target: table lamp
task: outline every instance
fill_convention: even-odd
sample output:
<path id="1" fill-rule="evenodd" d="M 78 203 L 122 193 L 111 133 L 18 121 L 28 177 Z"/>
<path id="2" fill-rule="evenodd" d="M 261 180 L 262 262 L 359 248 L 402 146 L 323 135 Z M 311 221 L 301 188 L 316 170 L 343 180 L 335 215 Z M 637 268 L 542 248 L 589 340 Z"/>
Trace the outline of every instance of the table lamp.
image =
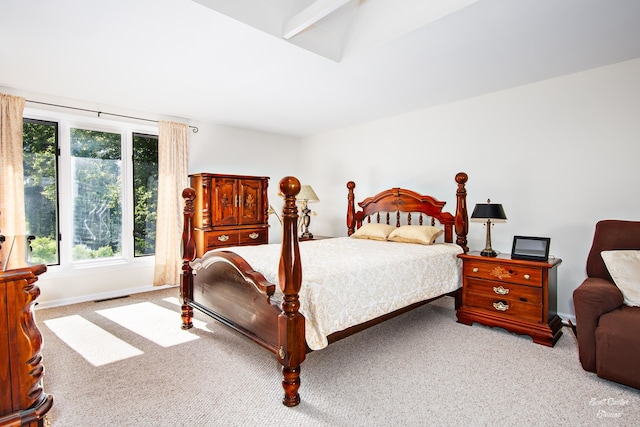
<path id="1" fill-rule="evenodd" d="M 303 231 L 301 238 L 308 239 L 313 239 L 313 234 L 309 230 L 310 221 L 310 217 L 309 213 L 312 211 L 308 207 L 308 202 L 316 202 L 320 200 L 310 185 L 302 185 L 299 193 L 297 196 L 297 200 L 302 202 L 302 211 L 301 209 L 303 215 L 302 219 Z"/>
<path id="2" fill-rule="evenodd" d="M 476 204 L 473 212 L 471 216 L 472 219 L 482 219 L 486 221 L 486 240 L 485 249 L 481 252 L 481 256 L 496 257 L 497 253 L 491 248 L 491 233 L 492 219 L 506 220 L 507 218 L 503 208 L 501 204 L 492 204 L 489 198 L 486 204 Z"/>

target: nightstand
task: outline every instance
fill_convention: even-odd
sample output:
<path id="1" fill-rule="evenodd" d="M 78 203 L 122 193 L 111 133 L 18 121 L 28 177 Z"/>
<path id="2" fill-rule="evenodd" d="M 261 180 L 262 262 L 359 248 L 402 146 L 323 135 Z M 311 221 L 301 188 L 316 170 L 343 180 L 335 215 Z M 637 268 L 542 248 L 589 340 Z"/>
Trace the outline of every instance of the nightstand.
<path id="1" fill-rule="evenodd" d="M 313 237 L 307 238 L 299 237 L 299 241 L 301 242 L 303 241 L 316 240 L 320 240 L 332 238 L 333 237 L 327 236 L 320 236 L 314 235 Z"/>
<path id="2" fill-rule="evenodd" d="M 463 262 L 463 276 L 462 303 L 457 312 L 458 322 L 469 325 L 475 322 L 491 327 L 499 327 L 518 334 L 530 335 L 534 342 L 552 347 L 562 334 L 562 321 L 556 313 L 557 299 L 557 269 L 562 261 L 558 258 L 547 262 L 511 259 L 509 255 L 500 255 L 496 257 L 480 256 L 479 251 L 459 255 Z"/>

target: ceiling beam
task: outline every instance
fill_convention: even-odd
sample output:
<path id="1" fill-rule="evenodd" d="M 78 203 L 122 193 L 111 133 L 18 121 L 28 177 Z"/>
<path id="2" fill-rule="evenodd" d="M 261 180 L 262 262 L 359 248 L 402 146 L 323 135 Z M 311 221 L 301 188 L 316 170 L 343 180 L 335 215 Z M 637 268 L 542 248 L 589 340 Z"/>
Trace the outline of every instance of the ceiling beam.
<path id="1" fill-rule="evenodd" d="M 351 0 L 317 0 L 306 8 L 289 19 L 284 23 L 283 30 L 283 37 L 288 40 L 322 19 L 350 1 Z"/>

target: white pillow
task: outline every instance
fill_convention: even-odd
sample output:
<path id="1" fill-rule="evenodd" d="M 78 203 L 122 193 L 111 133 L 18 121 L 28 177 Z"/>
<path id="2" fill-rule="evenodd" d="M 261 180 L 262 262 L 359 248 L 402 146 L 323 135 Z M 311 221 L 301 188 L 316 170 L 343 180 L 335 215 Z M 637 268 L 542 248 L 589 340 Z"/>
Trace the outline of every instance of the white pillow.
<path id="1" fill-rule="evenodd" d="M 388 240 L 397 242 L 414 243 L 429 245 L 433 244 L 438 236 L 443 233 L 443 230 L 437 227 L 430 226 L 406 225 L 397 228 L 389 235 Z"/>
<path id="2" fill-rule="evenodd" d="M 391 225 L 378 223 L 365 223 L 350 236 L 356 238 L 378 240 L 386 240 L 389 235 L 396 227 Z"/>
<path id="3" fill-rule="evenodd" d="M 611 251 L 602 251 L 601 256 L 606 266 L 616 285 L 620 290 L 623 295 L 625 304 L 629 306 L 640 306 L 640 250 L 613 250 Z"/>

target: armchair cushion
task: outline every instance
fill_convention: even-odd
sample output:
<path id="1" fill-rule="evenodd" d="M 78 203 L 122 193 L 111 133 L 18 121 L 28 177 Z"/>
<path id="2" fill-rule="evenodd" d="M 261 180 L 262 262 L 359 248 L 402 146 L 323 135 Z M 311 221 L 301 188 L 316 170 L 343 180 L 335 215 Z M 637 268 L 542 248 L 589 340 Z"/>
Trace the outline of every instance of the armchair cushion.
<path id="1" fill-rule="evenodd" d="M 624 298 L 624 303 L 629 306 L 640 306 L 640 250 L 614 250 L 612 251 L 602 251 L 601 255 L 609 272 L 612 277 L 614 282 L 621 292 Z"/>
<path id="2" fill-rule="evenodd" d="M 640 358 L 636 356 L 640 355 L 640 307 L 631 307 L 624 305 L 617 309 L 612 311 L 600 317 L 598 328 L 595 333 L 596 341 L 596 371 L 599 376 L 623 384 L 640 389 Z"/>
<path id="3" fill-rule="evenodd" d="M 619 289 L 610 281 L 600 278 L 587 278 L 579 287 L 574 290 L 573 296 L 576 320 L 578 321 L 577 329 L 577 333 L 579 348 L 579 359 L 584 369 L 592 372 L 596 372 L 596 338 L 595 333 L 598 326 L 599 320 L 602 315 L 618 308 L 623 305 L 623 296 Z"/>
<path id="4" fill-rule="evenodd" d="M 573 292 L 576 319 L 579 354 L 580 362 L 585 370 L 595 372 L 600 377 L 638 388 L 640 388 L 640 324 L 640 307 L 624 305 L 623 293 L 613 281 L 618 276 L 619 285 L 621 279 L 612 265 L 606 265 L 601 253 L 611 251 L 640 251 L 640 221 L 604 220 L 596 224 L 592 246 L 587 258 L 587 279 Z"/>

